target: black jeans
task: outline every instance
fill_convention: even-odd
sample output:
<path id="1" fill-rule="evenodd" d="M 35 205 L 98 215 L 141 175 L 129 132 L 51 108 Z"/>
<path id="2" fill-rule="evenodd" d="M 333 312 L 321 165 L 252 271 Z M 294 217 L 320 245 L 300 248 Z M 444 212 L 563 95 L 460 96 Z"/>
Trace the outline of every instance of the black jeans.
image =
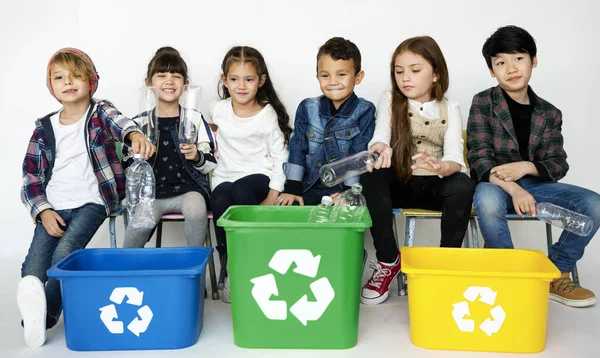
<path id="1" fill-rule="evenodd" d="M 394 262 L 398 255 L 398 249 L 393 234 L 392 221 L 394 217 L 392 213 L 392 208 L 415 208 L 442 211 L 441 226 L 441 247 L 460 247 L 467 228 L 472 206 L 474 187 L 473 181 L 464 173 L 456 173 L 450 176 L 442 178 L 435 176 L 414 176 L 406 183 L 398 177 L 393 168 L 385 168 L 361 175 L 363 193 L 367 201 L 367 205 L 373 222 L 371 229 L 378 260 L 387 263 Z"/>
<path id="2" fill-rule="evenodd" d="M 270 190 L 269 186 L 270 178 L 263 174 L 253 174 L 242 178 L 234 182 L 224 182 L 218 185 L 212 192 L 210 200 L 213 215 L 213 219 L 215 223 L 225 212 L 231 205 L 259 205 L 267 196 Z M 226 254 L 226 235 L 225 231 L 222 227 L 215 225 L 215 231 L 217 239 L 217 250 L 221 258 Z"/>

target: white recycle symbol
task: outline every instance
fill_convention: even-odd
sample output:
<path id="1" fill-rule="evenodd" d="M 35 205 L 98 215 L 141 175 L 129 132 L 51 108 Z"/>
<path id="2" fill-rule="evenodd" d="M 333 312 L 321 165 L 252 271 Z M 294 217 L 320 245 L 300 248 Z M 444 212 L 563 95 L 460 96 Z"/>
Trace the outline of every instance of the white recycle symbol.
<path id="1" fill-rule="evenodd" d="M 139 292 L 136 287 L 117 287 L 111 292 L 110 301 L 120 305 L 126 296 L 129 298 L 126 303 L 136 306 L 141 306 L 143 299 L 143 292 Z M 124 334 L 124 325 L 122 321 L 112 320 L 118 318 L 117 310 L 114 304 L 110 304 L 99 309 L 101 311 L 100 318 L 108 330 L 114 334 Z M 153 317 L 153 313 L 149 307 L 146 305 L 140 308 L 139 308 L 137 312 L 140 318 L 136 317 L 131 321 L 127 327 L 127 329 L 137 336 L 146 331 Z"/>
<path id="2" fill-rule="evenodd" d="M 310 287 L 316 299 L 316 302 L 309 302 L 307 294 L 303 296 L 289 308 L 290 312 L 306 327 L 308 321 L 316 321 L 321 317 L 335 296 L 335 293 L 328 279 L 324 277 L 311 283 Z M 273 320 L 287 320 L 287 302 L 280 300 L 269 300 L 272 295 L 278 296 L 278 289 L 275 278 L 273 274 L 261 275 L 250 280 L 254 285 L 252 289 L 252 294 L 259 307 L 268 319 Z M 318 270 L 321 257 L 320 254 L 314 258 L 310 250 L 278 250 L 269 262 L 269 267 L 280 274 L 286 274 L 286 273 L 294 261 L 297 266 L 293 271 L 298 274 L 312 278 L 316 277 Z"/>
<path id="3" fill-rule="evenodd" d="M 468 302 L 464 301 L 453 304 L 453 308 L 452 315 L 460 331 L 467 332 L 474 332 L 475 320 L 464 319 L 465 315 L 470 315 L 469 306 Z M 489 311 L 493 318 L 493 320 L 488 318 L 478 327 L 490 337 L 499 331 L 503 323 L 506 318 L 506 314 L 501 306 L 499 305 L 494 307 Z M 472 303 L 479 297 L 480 302 L 493 306 L 496 299 L 497 293 L 488 287 L 470 286 L 464 292 L 463 297 Z"/>

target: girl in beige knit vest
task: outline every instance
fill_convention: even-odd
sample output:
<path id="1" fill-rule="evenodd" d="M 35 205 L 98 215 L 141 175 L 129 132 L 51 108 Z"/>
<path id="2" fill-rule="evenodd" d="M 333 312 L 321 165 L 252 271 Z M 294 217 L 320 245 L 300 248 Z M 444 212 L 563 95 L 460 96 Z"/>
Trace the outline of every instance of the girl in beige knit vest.
<path id="1" fill-rule="evenodd" d="M 360 301 L 365 304 L 379 304 L 387 299 L 390 284 L 400 270 L 399 250 L 394 239 L 392 224 L 394 219 L 392 208 L 417 208 L 442 211 L 441 226 L 441 247 L 460 247 L 466 231 L 471 210 L 474 184 L 466 174 L 463 149 L 462 124 L 458 103 L 444 98 L 449 85 L 449 76 L 445 60 L 437 43 L 430 37 L 408 38 L 398 46 L 393 55 L 390 67 L 392 89 L 384 93 L 377 108 L 375 134 L 369 145 L 369 150 L 381 154 L 373 172 L 365 174 L 361 179 L 373 223 L 371 230 L 377 255 L 377 262 L 372 262 L 373 275 L 363 288 Z"/>

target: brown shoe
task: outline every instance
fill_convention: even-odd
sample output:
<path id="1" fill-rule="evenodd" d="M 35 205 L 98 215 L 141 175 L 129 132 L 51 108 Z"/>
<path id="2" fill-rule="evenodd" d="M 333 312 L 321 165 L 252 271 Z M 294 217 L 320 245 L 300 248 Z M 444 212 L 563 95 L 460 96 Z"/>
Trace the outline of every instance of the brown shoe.
<path id="1" fill-rule="evenodd" d="M 550 283 L 549 296 L 550 299 L 571 307 L 586 307 L 594 305 L 596 303 L 596 299 L 594 293 L 587 289 L 581 287 L 573 282 L 569 277 L 569 273 L 561 273 L 561 277 L 555 280 Z"/>

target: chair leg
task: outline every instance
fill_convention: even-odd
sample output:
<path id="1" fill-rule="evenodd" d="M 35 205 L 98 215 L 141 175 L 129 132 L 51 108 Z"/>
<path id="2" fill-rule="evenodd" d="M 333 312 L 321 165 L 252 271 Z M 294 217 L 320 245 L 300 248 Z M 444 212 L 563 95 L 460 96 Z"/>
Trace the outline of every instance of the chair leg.
<path id="1" fill-rule="evenodd" d="M 364 274 L 364 271 L 366 264 L 368 256 L 367 250 L 365 249 L 364 248 L 363 257 L 363 262 L 362 271 Z"/>
<path id="2" fill-rule="evenodd" d="M 415 227 L 416 221 L 415 217 L 406 217 L 405 232 L 405 241 L 404 246 L 413 246 L 414 242 Z M 408 294 L 407 280 L 405 275 L 402 271 L 399 275 L 400 280 L 399 287 L 400 295 L 403 296 Z"/>
<path id="3" fill-rule="evenodd" d="M 217 300 L 221 297 L 219 295 L 214 262 L 214 252 L 210 255 L 208 264 L 209 268 L 210 282 L 211 282 L 212 298 L 213 300 Z M 206 237 L 206 246 L 212 249 L 212 241 L 210 229 L 210 220 L 208 220 L 207 232 Z"/>
<path id="4" fill-rule="evenodd" d="M 405 246 L 414 246 L 414 239 L 416 224 L 416 218 L 414 217 L 406 217 L 407 222 L 406 223 L 406 228 L 407 230 L 405 240 Z"/>
<path id="5" fill-rule="evenodd" d="M 552 226 L 550 224 L 546 224 L 546 233 L 547 243 L 548 255 L 550 252 L 550 250 L 553 244 L 552 230 Z"/>
<path id="6" fill-rule="evenodd" d="M 160 220 L 157 226 L 157 231 L 156 248 L 160 248 L 162 244 L 162 228 L 163 222 L 161 221 Z"/>
<path id="7" fill-rule="evenodd" d="M 219 276 L 218 285 L 219 290 L 222 290 L 224 286 L 224 281 L 227 274 L 226 268 L 227 266 L 227 254 L 225 253 L 221 259 L 221 267 Z"/>
<path id="8" fill-rule="evenodd" d="M 478 248 L 480 247 L 478 237 L 477 222 L 475 218 L 471 217 L 469 221 L 470 221 L 470 229 L 471 233 L 472 247 L 474 248 Z"/>
<path id="9" fill-rule="evenodd" d="M 393 233 L 397 246 L 400 250 L 401 246 L 399 244 L 398 233 L 396 221 L 396 215 L 392 215 L 393 217 L 392 225 Z M 402 277 L 401 279 L 402 274 L 400 271 L 396 279 L 397 281 L 398 291 L 398 295 L 402 295 L 403 285 Z"/>
<path id="10" fill-rule="evenodd" d="M 573 281 L 575 284 L 580 285 L 579 275 L 578 274 L 578 270 L 576 264 L 575 264 L 572 271 L 572 277 Z"/>
<path id="11" fill-rule="evenodd" d="M 110 217 L 109 220 L 109 225 L 110 243 L 110 247 L 112 248 L 116 248 L 116 240 L 115 217 Z"/>

